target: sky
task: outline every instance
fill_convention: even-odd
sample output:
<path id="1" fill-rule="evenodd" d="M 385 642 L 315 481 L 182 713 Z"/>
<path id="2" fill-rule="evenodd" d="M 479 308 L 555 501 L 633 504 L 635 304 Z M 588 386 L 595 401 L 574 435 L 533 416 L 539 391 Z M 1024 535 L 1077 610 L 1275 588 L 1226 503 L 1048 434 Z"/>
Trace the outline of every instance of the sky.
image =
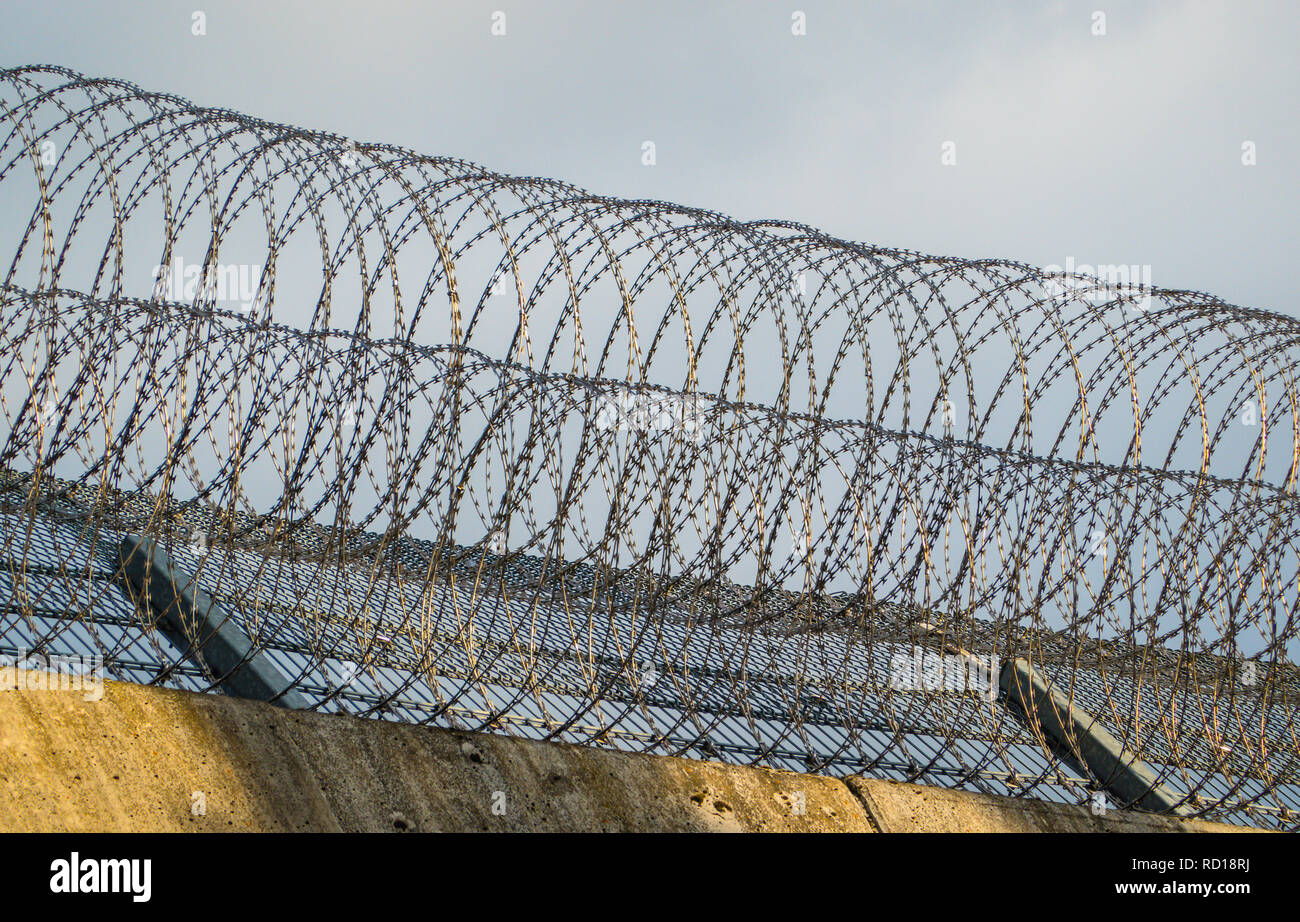
<path id="1" fill-rule="evenodd" d="M 1041 266 L 1120 264 L 1146 266 L 1154 286 L 1205 291 L 1244 306 L 1300 314 L 1290 269 L 1297 250 L 1300 3 L 1266 2 L 821 2 L 482 2 L 140 2 L 113 4 L 46 0 L 3 4 L 0 66 L 51 63 L 273 120 L 475 161 L 500 172 L 558 178 L 606 195 L 666 200 L 749 219 L 800 221 L 845 239 L 948 256 L 1006 258 Z M 655 163 L 644 164 L 645 142 L 654 142 Z"/>

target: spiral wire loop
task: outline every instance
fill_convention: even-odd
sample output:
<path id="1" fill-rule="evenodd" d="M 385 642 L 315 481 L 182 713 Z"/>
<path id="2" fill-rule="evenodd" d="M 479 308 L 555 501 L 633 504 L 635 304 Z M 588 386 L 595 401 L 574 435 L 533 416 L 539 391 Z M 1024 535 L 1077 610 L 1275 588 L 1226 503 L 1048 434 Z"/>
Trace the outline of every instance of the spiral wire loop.
<path id="1" fill-rule="evenodd" d="M 1289 830 L 1300 817 L 1296 701 L 1300 323 L 1199 293 L 1044 270 L 1008 261 L 948 259 L 840 240 L 795 222 L 746 222 L 663 202 L 610 199 L 549 179 L 502 176 L 471 163 L 284 126 L 50 66 L 0 70 L 0 253 L 14 253 L 1 285 L 0 652 L 26 665 L 61 656 L 99 657 L 115 679 L 204 691 L 224 683 L 190 638 L 163 631 L 124 587 L 122 540 L 152 538 L 173 567 L 193 577 L 312 709 L 826 774 L 854 773 L 1014 796 L 1144 807 L 1006 692 L 1007 665 L 1026 664 L 1146 765 L 1183 814 Z"/>

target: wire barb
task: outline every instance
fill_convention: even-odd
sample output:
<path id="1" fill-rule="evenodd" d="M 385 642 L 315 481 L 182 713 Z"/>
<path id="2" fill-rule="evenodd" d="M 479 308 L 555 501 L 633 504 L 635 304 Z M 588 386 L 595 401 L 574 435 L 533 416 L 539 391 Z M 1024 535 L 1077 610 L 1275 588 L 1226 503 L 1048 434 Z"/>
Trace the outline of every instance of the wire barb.
<path id="1" fill-rule="evenodd" d="M 1021 661 L 1154 776 L 1169 809 L 1271 828 L 1295 828 L 1297 812 L 1297 466 L 1300 462 L 1297 320 L 1194 293 L 1049 271 L 1009 261 L 949 259 L 841 240 L 791 221 L 740 222 L 698 208 L 598 196 L 553 180 L 503 176 L 470 163 L 273 123 L 49 66 L 0 70 L 0 253 L 14 254 L 0 286 L 1 653 L 27 666 L 57 654 L 98 657 L 116 678 L 201 690 L 231 689 L 238 668 L 285 679 L 288 699 L 325 711 L 837 774 L 858 774 L 1081 803 L 1108 786 L 1074 740 L 999 695 L 999 663 Z M 217 657 L 163 631 L 122 592 L 120 545 L 128 534 L 146 540 L 242 630 Z"/>

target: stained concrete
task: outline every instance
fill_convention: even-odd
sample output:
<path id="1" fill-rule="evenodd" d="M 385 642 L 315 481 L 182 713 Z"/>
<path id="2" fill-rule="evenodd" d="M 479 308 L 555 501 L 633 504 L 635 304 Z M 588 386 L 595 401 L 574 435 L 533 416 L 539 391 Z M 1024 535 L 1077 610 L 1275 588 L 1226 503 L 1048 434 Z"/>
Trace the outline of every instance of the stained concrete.
<path id="1" fill-rule="evenodd" d="M 456 731 L 283 709 L 252 701 L 106 682 L 104 699 L 94 703 L 72 692 L 0 691 L 0 767 L 6 796 L 0 798 L 0 830 L 67 831 L 384 831 L 524 831 L 869 831 L 871 827 L 854 795 L 836 779 Z M 200 791 L 206 814 L 195 814 Z"/>
<path id="2" fill-rule="evenodd" d="M 1085 809 L 868 780 L 832 778 L 576 746 L 282 709 L 254 701 L 105 681 L 102 701 L 71 691 L 0 690 L 0 831 L 823 831 L 1178 830 L 1226 827 L 1132 813 L 1096 819 Z"/>
<path id="3" fill-rule="evenodd" d="M 858 796 L 882 832 L 1071 832 L 1094 833 L 1119 832 L 1250 832 L 1258 830 L 1173 816 L 1159 815 L 1129 810 L 1109 810 L 1103 815 L 1094 814 L 1090 808 L 1071 804 L 1051 803 L 1024 798 L 1011 798 L 882 780 L 851 777 L 843 780 Z"/>

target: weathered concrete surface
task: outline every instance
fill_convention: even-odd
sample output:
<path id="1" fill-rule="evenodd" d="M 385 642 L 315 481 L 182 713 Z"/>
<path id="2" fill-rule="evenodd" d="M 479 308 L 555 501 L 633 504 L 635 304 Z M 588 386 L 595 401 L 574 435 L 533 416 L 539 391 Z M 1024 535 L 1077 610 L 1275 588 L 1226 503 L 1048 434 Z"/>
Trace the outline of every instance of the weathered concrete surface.
<path id="1" fill-rule="evenodd" d="M 0 799 L 0 830 L 65 831 L 380 831 L 384 830 L 747 831 L 870 831 L 861 803 L 836 779 L 645 755 L 639 755 L 282 709 L 258 702 L 105 682 L 105 696 L 97 703 L 72 692 L 0 691 L 0 768 L 5 790 Z M 207 815 L 194 815 L 195 792 L 202 792 Z"/>
<path id="2" fill-rule="evenodd" d="M 1131 814 L 1094 818 L 1086 810 L 875 781 L 837 779 L 657 756 L 618 753 L 582 747 L 287 710 L 259 702 L 105 682 L 103 699 L 94 702 L 80 692 L 0 690 L 0 831 L 328 831 L 437 830 L 690 831 L 983 831 L 1231 828 Z"/>
<path id="3" fill-rule="evenodd" d="M 1246 832 L 1258 830 L 1185 818 L 1130 811 L 1110 811 L 1104 816 L 1096 816 L 1087 807 L 989 795 L 851 776 L 844 781 L 859 797 L 882 832 Z"/>

